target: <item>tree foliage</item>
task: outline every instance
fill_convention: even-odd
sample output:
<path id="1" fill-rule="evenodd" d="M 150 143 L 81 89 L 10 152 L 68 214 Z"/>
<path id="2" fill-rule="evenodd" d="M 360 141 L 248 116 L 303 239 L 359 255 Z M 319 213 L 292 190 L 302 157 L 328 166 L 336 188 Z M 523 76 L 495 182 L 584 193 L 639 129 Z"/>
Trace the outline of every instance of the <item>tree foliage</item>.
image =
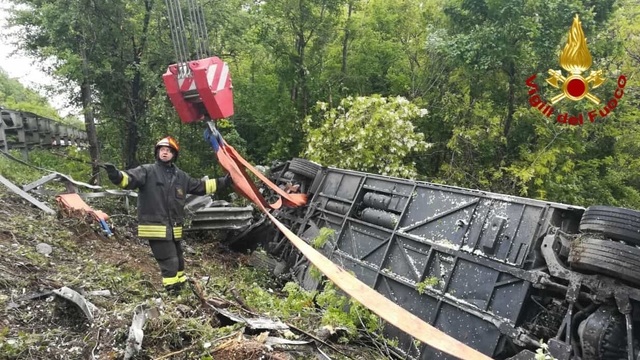
<path id="1" fill-rule="evenodd" d="M 10 78 L 6 71 L 0 68 L 0 106 L 7 109 L 31 112 L 42 116 L 56 120 L 60 120 L 59 114 L 48 102 L 45 98 L 36 92 L 25 87 L 17 80 Z"/>
<path id="2" fill-rule="evenodd" d="M 250 161 L 263 164 L 303 154 L 322 163 L 374 172 L 433 179 L 447 184 L 585 205 L 598 203 L 640 208 L 640 192 L 638 104 L 638 88 L 634 81 L 640 59 L 640 28 L 635 20 L 640 9 L 636 1 L 554 0 L 458 0 L 340 0 L 260 1 L 215 1 L 204 7 L 212 53 L 230 63 L 234 85 L 235 115 L 222 128 Z M 23 50 L 40 58 L 55 59 L 53 71 L 71 84 L 90 79 L 101 149 L 105 157 L 130 165 L 150 159 L 153 143 L 166 134 L 175 134 L 185 147 L 184 167 L 201 174 L 211 174 L 215 161 L 202 138 L 202 124 L 181 124 L 165 95 L 160 77 L 174 60 L 165 7 L 162 1 L 10 0 L 28 7 L 15 12 L 11 22 L 16 25 Z M 592 92 L 606 101 L 611 96 L 621 73 L 628 77 L 624 97 L 610 116 L 576 127 L 555 123 L 557 113 L 580 114 L 597 107 L 589 102 L 563 100 L 556 105 L 556 114 L 548 119 L 530 106 L 526 79 L 535 74 L 541 97 L 551 99 L 558 91 L 545 83 L 548 69 L 560 69 L 559 56 L 576 13 L 580 18 L 593 61 L 591 70 L 602 70 L 607 82 Z M 402 110 L 412 114 L 421 107 L 429 108 L 429 115 L 393 118 Z M 411 150 L 396 136 L 415 139 L 416 146 Z M 351 132 L 328 126 L 335 122 Z M 82 59 L 89 62 L 83 74 Z"/>
<path id="3" fill-rule="evenodd" d="M 317 103 L 320 119 L 314 120 L 310 115 L 305 121 L 308 143 L 303 155 L 308 158 L 324 165 L 407 178 L 416 178 L 417 174 L 416 168 L 410 157 L 414 153 L 421 153 L 429 147 L 422 133 L 416 132 L 412 120 L 426 115 L 426 110 L 418 107 L 402 97 L 386 98 L 379 96 L 346 98 L 335 108 L 329 108 L 327 103 Z"/>

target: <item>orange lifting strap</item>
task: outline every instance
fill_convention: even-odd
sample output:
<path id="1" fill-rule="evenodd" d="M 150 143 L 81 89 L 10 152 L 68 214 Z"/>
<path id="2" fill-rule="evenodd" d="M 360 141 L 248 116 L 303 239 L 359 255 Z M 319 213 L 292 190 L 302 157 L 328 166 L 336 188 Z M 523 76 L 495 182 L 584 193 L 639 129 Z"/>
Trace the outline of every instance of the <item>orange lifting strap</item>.
<path id="1" fill-rule="evenodd" d="M 307 198 L 306 194 L 291 194 L 284 191 L 266 177 L 249 163 L 231 146 L 225 142 L 211 121 L 207 123 L 209 127 L 205 132 L 205 139 L 210 143 L 214 150 L 218 159 L 219 164 L 228 172 L 233 180 L 234 188 L 237 192 L 256 204 L 266 208 L 274 209 L 278 209 L 283 206 L 290 207 L 298 207 L 307 204 Z M 281 197 L 274 203 L 269 205 L 247 174 L 247 169 L 255 175 L 264 183 L 276 192 Z"/>

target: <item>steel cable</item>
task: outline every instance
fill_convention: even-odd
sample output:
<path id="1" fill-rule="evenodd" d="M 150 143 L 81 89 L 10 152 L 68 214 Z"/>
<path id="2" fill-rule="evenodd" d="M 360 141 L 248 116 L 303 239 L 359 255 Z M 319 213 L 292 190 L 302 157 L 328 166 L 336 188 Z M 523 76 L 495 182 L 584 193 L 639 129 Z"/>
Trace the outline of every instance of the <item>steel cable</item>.
<path id="1" fill-rule="evenodd" d="M 191 75 L 189 68 L 187 67 L 188 57 L 188 46 L 186 36 L 186 31 L 179 0 L 165 0 L 165 2 L 167 9 L 171 31 L 172 39 L 177 59 L 178 73 L 178 78 L 184 78 Z"/>
<path id="2" fill-rule="evenodd" d="M 0 153 L 10 159 L 28 167 L 42 171 L 52 173 L 57 173 L 57 171 L 52 170 L 36 166 L 15 157 L 9 153 L 4 151 L 5 150 L 0 150 Z"/>
<path id="3" fill-rule="evenodd" d="M 199 11 L 201 23 L 203 27 L 205 36 L 204 35 L 204 40 L 205 52 L 206 56 L 211 56 L 210 50 L 209 48 L 208 29 L 207 29 L 202 6 L 200 6 L 199 9 L 201 11 Z"/>
<path id="4" fill-rule="evenodd" d="M 196 55 L 198 58 L 202 58 L 201 47 L 199 44 L 199 40 L 201 36 L 200 32 L 200 28 L 196 20 L 196 4 L 194 4 L 194 0 L 188 0 L 187 3 L 189 11 L 190 21 L 191 34 L 193 38 L 195 49 Z"/>
<path id="5" fill-rule="evenodd" d="M 165 3 L 167 10 L 169 25 L 173 48 L 174 48 L 174 53 L 176 57 L 177 62 L 180 62 L 179 56 L 179 52 L 177 44 L 178 44 L 178 38 L 176 26 L 175 21 L 173 14 L 173 10 L 171 0 L 165 0 Z"/>
<path id="6" fill-rule="evenodd" d="M 178 25 L 179 33 L 181 37 L 180 42 L 182 50 L 181 57 L 181 64 L 182 76 L 187 76 L 189 70 L 186 68 L 186 64 L 189 59 L 189 51 L 187 39 L 187 30 L 184 21 L 182 11 L 180 4 L 180 0 L 173 0 L 175 5 L 174 4 L 174 9 L 177 13 L 176 20 Z"/>
<path id="7" fill-rule="evenodd" d="M 206 23 L 204 19 L 203 6 L 196 6 L 195 21 L 200 28 L 201 35 L 199 39 L 202 55 L 204 57 L 210 57 L 209 49 L 208 30 L 206 26 Z M 196 1 L 198 0 L 193 0 Z"/>
<path id="8" fill-rule="evenodd" d="M 187 65 L 190 58 L 190 54 L 187 37 L 187 30 L 189 30 L 189 35 L 193 37 L 193 42 L 195 46 L 195 55 L 200 59 L 210 57 L 208 34 L 202 6 L 198 5 L 197 0 L 187 0 L 187 7 L 190 19 L 189 27 L 185 26 L 180 0 L 165 0 L 173 46 L 177 58 L 178 74 L 178 78 L 181 79 L 191 76 L 191 71 Z"/>
<path id="9" fill-rule="evenodd" d="M 182 9 L 180 5 L 180 0 L 174 0 L 175 6 L 174 8 L 177 10 L 177 20 L 179 27 L 181 37 L 180 42 L 182 46 L 182 57 L 180 67 L 181 65 L 182 75 L 183 78 L 191 76 L 191 72 L 186 63 L 189 61 L 189 52 L 186 33 L 186 27 L 184 23 L 184 17 L 183 19 Z"/>

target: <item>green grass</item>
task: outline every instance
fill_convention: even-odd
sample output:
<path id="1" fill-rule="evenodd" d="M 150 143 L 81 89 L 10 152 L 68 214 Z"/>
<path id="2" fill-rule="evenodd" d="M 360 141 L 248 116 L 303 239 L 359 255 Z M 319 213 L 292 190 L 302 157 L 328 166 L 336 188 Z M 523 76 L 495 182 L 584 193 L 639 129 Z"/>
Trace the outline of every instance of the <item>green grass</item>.
<path id="1" fill-rule="evenodd" d="M 43 300 L 33 300 L 42 312 L 29 312 L 21 309 L 5 313 L 21 324 L 0 328 L 0 352 L 17 359 L 33 356 L 45 356 L 46 348 L 62 343 L 61 339 L 92 347 L 98 337 L 101 344 L 111 344 L 122 352 L 135 306 L 159 307 L 161 316 L 147 321 L 141 358 L 154 358 L 176 350 L 188 348 L 181 356 L 188 358 L 208 358 L 217 340 L 242 329 L 242 325 L 221 326 L 212 310 L 202 305 L 197 297 L 187 288 L 178 298 L 168 296 L 159 285 L 149 280 L 150 274 L 96 257 L 88 246 L 102 246 L 101 239 L 94 233 L 98 231 L 83 219 L 45 215 L 5 189 L 0 187 L 0 200 L 29 210 L 6 208 L 12 215 L 0 217 L 0 225 L 6 240 L 2 243 L 11 248 L 0 267 L 18 264 L 19 278 L 4 287 L 0 286 L 0 308 L 5 308 L 10 300 L 20 294 L 63 286 L 87 290 L 110 290 L 113 297 L 94 297 L 90 299 L 100 310 L 95 323 L 81 332 L 67 331 L 63 328 L 50 325 L 51 315 L 47 311 L 50 304 Z M 222 263 L 216 258 L 206 258 L 212 252 L 204 244 L 192 243 L 195 253 L 187 256 L 198 265 L 191 269 L 198 277 L 209 276 L 208 282 L 200 281 L 207 295 L 226 299 L 234 305 L 227 310 L 247 315 L 239 306 L 239 299 L 258 316 L 270 317 L 294 325 L 312 333 L 323 325 L 347 329 L 347 335 L 339 340 L 346 343 L 357 339 L 363 331 L 374 333 L 381 329 L 381 322 L 378 317 L 346 296 L 328 282 L 318 291 L 306 291 L 294 282 L 281 283 L 269 273 L 232 262 Z M 35 152 L 30 154 L 32 162 L 42 167 L 53 168 L 83 181 L 90 167 L 44 153 Z M 19 186 L 40 178 L 44 173 L 0 156 L 0 172 Z M 115 240 L 127 251 L 134 252 L 133 261 L 151 256 L 148 247 L 137 244 L 128 244 L 125 238 L 110 239 L 112 247 Z M 53 252 L 49 257 L 38 253 L 34 248 L 41 241 L 53 246 Z M 318 245 L 332 236 L 332 230 L 322 229 Z M 125 212 L 115 200 L 109 210 Z"/>

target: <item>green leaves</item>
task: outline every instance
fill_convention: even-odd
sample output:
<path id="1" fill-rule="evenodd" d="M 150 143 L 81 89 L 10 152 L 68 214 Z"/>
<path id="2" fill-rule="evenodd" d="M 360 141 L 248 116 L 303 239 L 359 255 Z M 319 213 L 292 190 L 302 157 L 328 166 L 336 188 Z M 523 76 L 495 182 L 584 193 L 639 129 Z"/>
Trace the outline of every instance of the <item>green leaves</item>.
<path id="1" fill-rule="evenodd" d="M 426 109 L 421 109 L 402 97 L 386 98 L 378 96 L 349 98 L 342 99 L 339 107 L 330 109 L 326 103 L 317 103 L 318 118 L 307 117 L 304 126 L 308 142 L 303 154 L 307 158 L 327 166 L 332 166 L 398 177 L 414 178 L 418 175 L 414 164 L 410 160 L 410 155 L 423 152 L 430 146 L 424 139 L 424 134 L 416 132 L 412 120 L 426 115 Z"/>
<path id="2" fill-rule="evenodd" d="M 615 9 L 612 1 L 562 0 L 465 0 L 461 1 L 339 0 L 263 1 L 229 0 L 204 7 L 212 52 L 229 63 L 234 86 L 235 114 L 222 130 L 227 141 L 258 165 L 302 154 L 319 163 L 402 177 L 427 178 L 453 185 L 582 204 L 605 202 L 640 206 L 636 188 L 640 188 L 638 107 L 633 82 L 640 54 L 636 39 L 638 4 L 625 0 Z M 212 174 L 213 154 L 202 139 L 202 124 L 182 125 L 164 92 L 161 75 L 174 60 L 164 3 L 156 0 L 68 1 L 11 0 L 22 5 L 11 22 L 19 26 L 22 49 L 43 59 L 53 59 L 55 73 L 65 78 L 70 97 L 80 99 L 72 90 L 79 79 L 90 79 L 101 147 L 105 157 L 121 164 L 152 160 L 152 144 L 169 132 L 190 146 L 185 147 L 180 166 L 198 175 Z M 586 124 L 580 129 L 568 129 L 532 110 L 524 80 L 536 72 L 541 96 L 547 100 L 558 92 L 544 84 L 546 69 L 559 68 L 558 58 L 574 15 L 579 13 L 594 61 L 593 70 L 602 69 L 609 80 L 623 73 L 630 79 L 625 95 L 613 114 L 597 124 Z M 557 105 L 558 111 L 581 113 L 592 108 L 590 103 L 564 101 Z M 615 81 L 608 81 L 593 92 L 604 100 L 615 90 Z M 22 101 L 0 84 L 0 98 L 18 107 Z M 415 113 L 428 103 L 429 117 Z"/>
<path id="3" fill-rule="evenodd" d="M 45 98 L 34 91 L 26 88 L 16 80 L 9 77 L 7 73 L 0 67 L 0 106 L 9 109 L 30 112 L 37 114 L 41 116 L 57 120 L 61 120 L 60 116 L 54 108 L 49 104 Z"/>

